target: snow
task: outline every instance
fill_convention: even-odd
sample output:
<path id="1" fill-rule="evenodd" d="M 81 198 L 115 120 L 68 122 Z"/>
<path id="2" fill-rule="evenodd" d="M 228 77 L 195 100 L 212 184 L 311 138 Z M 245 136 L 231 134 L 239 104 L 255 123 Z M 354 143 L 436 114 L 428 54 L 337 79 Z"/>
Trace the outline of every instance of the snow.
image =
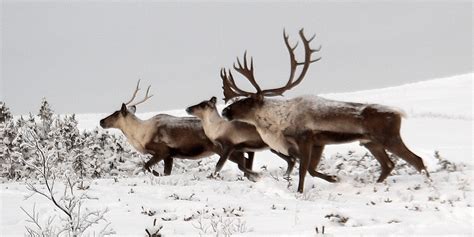
<path id="1" fill-rule="evenodd" d="M 459 75 L 451 77 L 418 82 L 395 87 L 346 93 L 334 94 L 326 94 L 321 96 L 328 98 L 340 100 L 346 100 L 354 102 L 371 103 L 375 103 L 402 108 L 411 117 L 435 117 L 471 120 L 473 119 L 472 109 L 472 102 L 473 78 L 474 74 L 469 74 Z"/>
<path id="2" fill-rule="evenodd" d="M 473 181 L 472 126 L 472 86 L 473 74 L 462 75 L 388 88 L 358 92 L 320 95 L 326 98 L 347 101 L 377 103 L 402 109 L 409 115 L 402 123 L 402 137 L 409 148 L 422 157 L 431 175 L 431 180 L 418 173 L 399 158 L 391 158 L 398 165 L 384 183 L 374 183 L 380 173 L 379 164 L 371 157 L 366 156 L 366 150 L 355 143 L 326 147 L 320 170 L 325 173 L 339 175 L 340 183 L 330 183 L 307 175 L 304 194 L 296 194 L 296 188 L 298 179 L 297 168 L 292 174 L 290 182 L 284 179 L 283 174 L 286 168 L 286 163 L 268 151 L 256 153 L 254 170 L 261 171 L 262 177 L 257 183 L 244 178 L 232 162 L 226 163 L 218 178 L 211 179 L 207 177 L 212 171 L 217 161 L 216 156 L 198 161 L 175 161 L 172 176 L 156 177 L 146 174 L 125 178 L 91 180 L 87 195 L 97 198 L 88 201 L 86 206 L 91 209 L 109 208 L 106 216 L 118 236 L 146 236 L 145 227 L 150 230 L 162 228 L 160 232 L 166 236 L 182 235 L 193 236 L 204 234 L 214 236 L 213 227 L 222 235 L 229 233 L 245 236 L 316 236 L 316 226 L 320 234 L 323 227 L 327 236 L 368 235 L 473 235 L 472 185 Z M 5 182 L 0 185 L 1 209 L 0 236 L 20 236 L 25 234 L 26 216 L 19 207 L 31 210 L 35 203 L 38 211 L 45 217 L 57 212 L 45 198 L 37 195 L 27 200 L 23 198 L 29 193 L 23 182 Z M 93 129 L 106 114 L 84 114 L 77 117 L 81 129 Z M 178 116 L 186 116 L 184 109 L 162 112 Z M 158 113 L 143 113 L 138 116 L 144 120 Z M 435 151 L 439 151 L 442 161 L 435 157 Z M 163 163 L 154 168 L 161 173 Z M 153 220 L 157 218 L 157 225 L 153 226 Z"/>

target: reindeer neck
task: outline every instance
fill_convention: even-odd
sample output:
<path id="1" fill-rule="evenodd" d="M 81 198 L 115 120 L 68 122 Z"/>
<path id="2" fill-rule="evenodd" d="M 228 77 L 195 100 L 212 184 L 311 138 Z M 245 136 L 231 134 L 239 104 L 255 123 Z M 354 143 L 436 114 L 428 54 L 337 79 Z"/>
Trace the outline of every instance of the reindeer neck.
<path id="1" fill-rule="evenodd" d="M 217 110 L 213 110 L 205 113 L 203 117 L 203 123 L 206 123 L 211 124 L 220 122 L 225 120 L 218 114 Z"/>
<path id="2" fill-rule="evenodd" d="M 128 139 L 136 139 L 139 137 L 143 136 L 143 133 L 148 129 L 144 129 L 145 126 L 146 128 L 147 122 L 148 121 L 139 119 L 138 117 L 132 114 L 129 114 L 124 120 L 122 124 L 119 129 L 121 130 Z"/>
<path id="3" fill-rule="evenodd" d="M 218 136 L 219 132 L 221 126 L 220 125 L 226 122 L 226 120 L 220 116 L 216 109 L 212 111 L 206 112 L 201 120 L 202 120 L 202 122 L 203 128 L 207 136 L 212 139 L 217 136 Z"/>

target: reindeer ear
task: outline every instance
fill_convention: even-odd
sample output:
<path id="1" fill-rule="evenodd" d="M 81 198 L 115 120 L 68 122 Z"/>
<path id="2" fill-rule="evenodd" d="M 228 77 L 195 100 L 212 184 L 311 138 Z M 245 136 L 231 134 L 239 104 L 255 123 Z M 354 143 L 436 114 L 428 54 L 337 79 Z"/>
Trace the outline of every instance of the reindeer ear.
<path id="1" fill-rule="evenodd" d="M 210 100 L 211 103 L 216 104 L 217 100 L 217 99 L 214 95 Z"/>
<path id="2" fill-rule="evenodd" d="M 128 109 L 131 113 L 135 114 L 136 110 L 136 106 L 134 105 L 128 108 Z"/>
<path id="3" fill-rule="evenodd" d="M 123 116 L 124 115 L 125 116 L 127 114 L 128 110 L 127 111 L 127 106 L 123 103 L 121 107 L 121 110 L 120 110 Z"/>

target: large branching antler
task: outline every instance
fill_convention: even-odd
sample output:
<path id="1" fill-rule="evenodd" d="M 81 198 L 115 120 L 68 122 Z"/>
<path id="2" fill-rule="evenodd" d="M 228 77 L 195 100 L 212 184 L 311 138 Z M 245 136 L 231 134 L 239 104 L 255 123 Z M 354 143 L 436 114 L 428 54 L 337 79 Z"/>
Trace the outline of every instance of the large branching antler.
<path id="1" fill-rule="evenodd" d="M 313 35 L 310 39 L 306 39 L 303 29 L 298 32 L 301 38 L 304 46 L 305 54 L 304 62 L 297 62 L 294 52 L 298 45 L 299 44 L 295 44 L 295 46 L 291 47 L 289 41 L 288 42 L 289 37 L 284 30 L 283 34 L 284 38 L 285 44 L 288 50 L 290 58 L 290 76 L 288 81 L 286 85 L 282 87 L 273 89 L 264 90 L 260 93 L 265 96 L 278 96 L 282 95 L 285 91 L 289 90 L 299 84 L 303 79 L 306 74 L 310 64 L 318 61 L 322 58 L 320 56 L 312 61 L 311 57 L 314 52 L 320 52 L 321 46 L 317 49 L 311 49 L 310 42 L 314 39 L 316 35 Z M 300 74 L 296 80 L 294 80 L 297 67 L 302 65 L 303 67 Z"/>
<path id="2" fill-rule="evenodd" d="M 152 85 L 148 86 L 145 97 L 141 101 L 131 104 L 136 97 L 137 94 L 140 89 L 139 87 L 140 83 L 140 79 L 139 79 L 136 86 L 135 91 L 133 93 L 132 97 L 129 101 L 124 104 L 128 106 L 128 107 L 135 106 L 144 102 L 152 97 L 154 95 L 149 95 L 149 91 Z"/>
<path id="3" fill-rule="evenodd" d="M 230 69 L 229 69 L 227 73 L 225 69 L 221 69 L 221 78 L 223 81 L 224 98 L 225 102 L 227 102 L 232 99 L 237 97 L 244 96 L 250 96 L 261 93 L 261 90 L 255 79 L 254 73 L 253 60 L 252 56 L 250 59 L 250 66 L 248 63 L 246 50 L 243 57 L 243 64 L 241 63 L 239 58 L 237 56 L 237 65 L 235 62 L 232 68 L 244 76 L 253 86 L 256 90 L 256 92 L 251 92 L 245 91 L 237 87 Z"/>
<path id="4" fill-rule="evenodd" d="M 320 52 L 321 46 L 317 49 L 312 49 L 310 46 L 310 42 L 315 38 L 314 34 L 309 40 L 305 37 L 303 29 L 298 32 L 303 43 L 305 54 L 304 61 L 300 62 L 296 60 L 296 57 L 294 52 L 298 45 L 296 44 L 292 47 L 289 42 L 289 38 L 284 29 L 283 33 L 285 45 L 289 53 L 290 59 L 290 74 L 288 82 L 282 87 L 272 89 L 262 90 L 256 81 L 254 75 L 253 58 L 250 59 L 250 66 L 248 65 L 246 52 L 244 53 L 243 66 L 237 57 L 237 66 L 234 62 L 234 69 L 245 77 L 253 86 L 257 90 L 254 93 L 242 90 L 236 84 L 230 70 L 226 73 L 225 69 L 221 69 L 221 77 L 223 81 L 224 99 L 226 102 L 234 98 L 242 96 L 246 97 L 251 96 L 257 96 L 263 98 L 263 96 L 281 96 L 285 91 L 289 90 L 299 84 L 304 78 L 311 63 L 318 62 L 321 58 L 311 59 L 313 52 Z M 300 73 L 295 81 L 295 76 L 298 66 L 302 66 Z"/>
<path id="5" fill-rule="evenodd" d="M 247 54 L 246 50 L 244 53 L 243 60 L 244 63 L 242 67 L 242 65 L 238 57 L 237 56 L 237 60 L 238 68 L 234 62 L 233 69 L 235 70 L 241 74 L 254 86 L 257 91 L 258 94 L 259 92 L 260 94 L 261 90 L 255 79 L 254 74 L 253 62 L 253 58 L 251 56 L 250 61 L 250 67 L 248 66 L 247 61 Z"/>
<path id="6" fill-rule="evenodd" d="M 234 80 L 233 76 L 229 68 L 228 73 L 224 68 L 222 68 L 220 74 L 220 76 L 223 82 L 223 85 L 224 99 L 226 103 L 230 100 L 237 97 L 244 96 L 250 96 L 254 94 L 255 93 L 245 91 L 237 87 Z"/>

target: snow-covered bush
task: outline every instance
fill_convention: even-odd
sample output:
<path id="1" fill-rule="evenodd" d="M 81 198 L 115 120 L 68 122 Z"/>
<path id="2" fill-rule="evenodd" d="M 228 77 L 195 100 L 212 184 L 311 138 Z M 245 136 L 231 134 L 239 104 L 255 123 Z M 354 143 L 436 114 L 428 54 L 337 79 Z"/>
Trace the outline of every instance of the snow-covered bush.
<path id="1" fill-rule="evenodd" d="M 25 138 L 21 131 L 31 131 L 38 135 L 38 142 L 47 150 L 55 155 L 59 173 L 68 170 L 72 170 L 80 180 L 80 185 L 83 189 L 83 179 L 119 176 L 129 176 L 137 172 L 138 167 L 143 159 L 143 156 L 134 151 L 123 138 L 98 129 L 90 131 L 81 131 L 77 128 L 78 123 L 74 114 L 63 116 L 54 115 L 52 109 L 47 100 L 43 99 L 37 116 L 30 114 L 26 118 L 22 117 L 14 119 L 4 111 L 9 111 L 2 101 L 0 105 L 0 111 L 6 119 L 0 123 L 0 173 L 2 178 L 13 180 L 36 177 L 32 169 L 25 165 L 34 155 L 34 150 L 26 144 Z"/>

